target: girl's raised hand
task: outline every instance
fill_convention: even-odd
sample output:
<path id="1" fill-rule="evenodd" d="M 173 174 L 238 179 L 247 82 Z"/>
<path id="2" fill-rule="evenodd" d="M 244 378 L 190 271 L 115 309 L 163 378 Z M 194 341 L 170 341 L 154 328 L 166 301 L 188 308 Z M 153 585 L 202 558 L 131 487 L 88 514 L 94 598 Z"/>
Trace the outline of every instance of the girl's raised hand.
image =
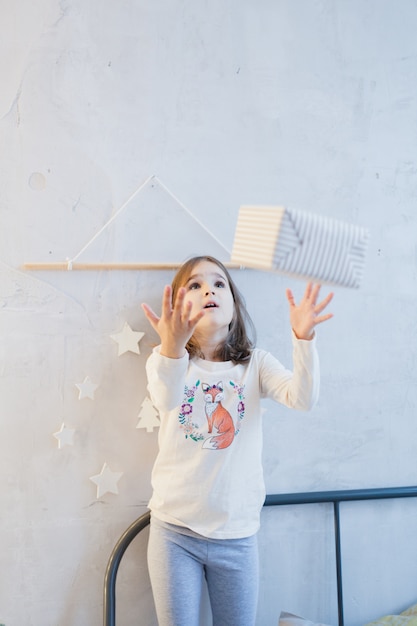
<path id="1" fill-rule="evenodd" d="M 167 285 L 164 290 L 162 302 L 162 312 L 159 318 L 148 304 L 143 303 L 142 308 L 148 320 L 161 339 L 161 354 L 171 358 L 181 358 L 185 352 L 185 347 L 192 335 L 197 324 L 204 315 L 203 309 L 191 319 L 191 314 L 192 302 L 185 302 L 186 288 L 180 288 L 174 303 L 172 306 L 172 290 L 170 285 Z"/>
<path id="2" fill-rule="evenodd" d="M 320 284 L 314 284 L 309 282 L 304 293 L 303 297 L 298 305 L 294 302 L 294 297 L 290 289 L 285 290 L 290 309 L 290 322 L 293 330 L 297 338 L 308 340 L 313 337 L 315 326 L 333 317 L 333 314 L 329 313 L 322 315 L 321 314 L 333 298 L 333 293 L 329 293 L 321 302 L 317 303 L 319 296 L 320 288 Z"/>

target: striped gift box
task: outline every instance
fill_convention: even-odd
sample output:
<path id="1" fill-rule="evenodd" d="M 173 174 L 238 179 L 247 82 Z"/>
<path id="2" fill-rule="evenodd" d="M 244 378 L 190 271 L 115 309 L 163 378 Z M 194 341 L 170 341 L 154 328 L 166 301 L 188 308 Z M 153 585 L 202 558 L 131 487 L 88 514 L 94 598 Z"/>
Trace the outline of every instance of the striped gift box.
<path id="1" fill-rule="evenodd" d="M 337 220 L 303 211 L 277 206 L 241 206 L 239 213 L 231 258 L 232 263 L 248 267 L 285 273 L 294 277 L 353 288 L 359 288 L 363 276 L 366 252 L 370 232 L 364 228 Z"/>

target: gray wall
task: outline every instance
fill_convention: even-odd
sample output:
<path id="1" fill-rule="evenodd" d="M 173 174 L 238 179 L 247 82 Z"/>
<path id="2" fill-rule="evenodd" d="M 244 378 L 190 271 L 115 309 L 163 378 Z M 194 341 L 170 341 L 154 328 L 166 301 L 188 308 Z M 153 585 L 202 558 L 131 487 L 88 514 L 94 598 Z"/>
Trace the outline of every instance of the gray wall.
<path id="1" fill-rule="evenodd" d="M 157 433 L 135 428 L 146 393 L 144 363 L 156 339 L 140 309 L 142 300 L 159 307 L 162 286 L 171 279 L 171 272 L 129 271 L 52 272 L 22 270 L 23 262 L 71 260 L 92 240 L 79 259 L 100 261 L 181 261 L 189 254 L 205 249 L 227 260 L 240 204 L 283 204 L 368 226 L 371 236 L 364 283 L 358 291 L 335 288 L 334 319 L 318 330 L 322 370 L 322 391 L 319 405 L 309 415 L 266 404 L 264 457 L 268 493 L 416 484 L 417 217 L 415 206 L 417 186 L 417 4 L 411 0 L 276 0 L 150 1 L 19 0 L 1 5 L 0 158 L 0 416 L 1 561 L 0 618 L 7 626 L 97 626 L 101 623 L 103 574 L 113 544 L 128 524 L 147 509 L 151 465 L 157 450 Z M 416 602 L 416 552 L 417 502 L 343 505 L 346 623 L 353 626 Z M 331 510 L 321 504 L 307 509 L 265 510 L 260 538 L 262 564 L 259 626 L 276 625 L 281 609 L 333 624 L 337 622 Z M 234 272 L 258 328 L 258 343 L 291 365 L 286 285 L 300 295 L 304 285 L 298 280 L 248 270 Z M 146 534 L 136 540 L 123 564 L 119 579 L 119 626 L 155 625 L 145 558 Z M 143 333 L 139 355 L 129 352 L 119 356 L 112 337 L 126 323 Z M 122 472 L 116 493 L 98 495 L 90 477 L 100 473 L 105 461 L 113 472 Z M 64 424 L 75 431 L 73 444 L 60 448 L 54 435 Z M 77 386 L 88 376 L 98 385 L 94 398 L 80 398 Z M 136 196 L 133 192 L 154 173 L 161 182 L 151 180 Z M 95 239 L 95 235 L 119 211 L 117 218 Z"/>

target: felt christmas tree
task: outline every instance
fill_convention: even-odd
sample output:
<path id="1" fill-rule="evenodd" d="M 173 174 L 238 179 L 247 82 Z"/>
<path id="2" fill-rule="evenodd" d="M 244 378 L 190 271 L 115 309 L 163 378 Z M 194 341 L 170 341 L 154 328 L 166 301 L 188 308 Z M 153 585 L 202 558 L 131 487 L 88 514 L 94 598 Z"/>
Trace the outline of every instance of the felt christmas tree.
<path id="1" fill-rule="evenodd" d="M 158 416 L 158 412 L 153 405 L 149 397 L 145 397 L 140 409 L 138 417 L 140 418 L 136 428 L 146 428 L 147 432 L 153 432 L 153 428 L 159 427 L 160 423 Z"/>

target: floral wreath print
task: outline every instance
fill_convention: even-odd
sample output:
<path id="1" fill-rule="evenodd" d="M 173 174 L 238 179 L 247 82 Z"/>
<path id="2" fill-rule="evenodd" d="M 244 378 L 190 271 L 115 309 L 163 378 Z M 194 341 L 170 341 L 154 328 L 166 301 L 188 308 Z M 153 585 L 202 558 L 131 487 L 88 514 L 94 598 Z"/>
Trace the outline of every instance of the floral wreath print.
<path id="1" fill-rule="evenodd" d="M 195 384 L 191 387 L 185 386 L 183 400 L 178 418 L 179 419 L 180 427 L 183 431 L 186 439 L 191 439 L 196 442 L 204 440 L 206 435 L 203 434 L 199 429 L 199 425 L 192 421 L 193 409 L 193 404 L 195 397 L 195 395 L 200 385 L 201 381 L 197 380 Z M 229 384 L 238 398 L 238 407 L 237 405 L 238 420 L 235 432 L 235 437 L 240 431 L 241 425 L 245 412 L 245 397 L 244 392 L 245 386 L 236 383 L 230 380 Z"/>
<path id="2" fill-rule="evenodd" d="M 230 386 L 231 385 L 239 400 L 237 409 L 238 413 L 238 421 L 235 433 L 236 436 L 240 431 L 242 421 L 244 417 L 245 411 L 245 401 L 244 403 L 245 397 L 244 392 L 245 386 L 237 384 L 232 381 L 229 381 Z"/>
<path id="3" fill-rule="evenodd" d="M 180 428 L 184 431 L 185 437 L 187 439 L 189 438 L 197 442 L 205 439 L 205 435 L 198 430 L 198 425 L 192 422 L 193 405 L 195 394 L 200 384 L 200 380 L 197 380 L 194 386 L 191 387 L 185 386 L 183 402 L 181 406 L 181 411 L 179 415 Z"/>

